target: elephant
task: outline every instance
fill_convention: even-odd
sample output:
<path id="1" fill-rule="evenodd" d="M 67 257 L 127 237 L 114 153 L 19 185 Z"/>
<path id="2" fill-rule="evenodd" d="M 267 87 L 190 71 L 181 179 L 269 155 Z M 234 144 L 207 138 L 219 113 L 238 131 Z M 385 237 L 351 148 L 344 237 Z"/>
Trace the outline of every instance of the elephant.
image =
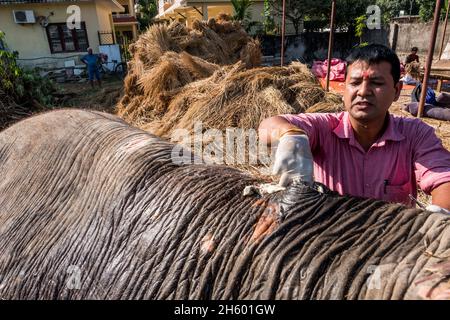
<path id="1" fill-rule="evenodd" d="M 260 178 L 224 165 L 175 163 L 170 157 L 174 144 L 130 125 L 114 115 L 87 110 L 63 109 L 30 117 L 0 132 L 0 299 L 188 299 L 192 300 L 285 299 L 450 299 L 450 217 L 394 203 L 340 195 L 317 183 L 297 183 L 277 193 L 244 195 L 244 188 L 261 184 Z"/>

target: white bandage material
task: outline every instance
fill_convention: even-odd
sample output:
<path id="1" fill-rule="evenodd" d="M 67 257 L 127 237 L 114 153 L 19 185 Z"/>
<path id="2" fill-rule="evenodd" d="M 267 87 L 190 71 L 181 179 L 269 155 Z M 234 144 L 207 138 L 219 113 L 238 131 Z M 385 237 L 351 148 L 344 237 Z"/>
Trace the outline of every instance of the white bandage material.
<path id="1" fill-rule="evenodd" d="M 432 212 L 437 213 L 450 214 L 450 211 L 446 209 L 436 205 L 431 204 L 433 205 L 428 205 L 426 208 L 426 210 Z"/>
<path id="2" fill-rule="evenodd" d="M 308 137 L 302 133 L 298 135 L 285 135 L 281 137 L 275 154 L 275 159 L 272 173 L 275 175 L 281 175 L 279 185 L 285 187 L 293 182 L 298 181 L 313 182 L 313 158 L 310 147 Z"/>

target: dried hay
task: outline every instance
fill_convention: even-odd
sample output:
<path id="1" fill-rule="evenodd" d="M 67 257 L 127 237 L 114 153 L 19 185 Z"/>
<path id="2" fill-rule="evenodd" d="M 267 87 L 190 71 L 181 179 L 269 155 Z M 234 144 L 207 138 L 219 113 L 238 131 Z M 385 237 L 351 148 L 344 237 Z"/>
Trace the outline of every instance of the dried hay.
<path id="1" fill-rule="evenodd" d="M 167 109 L 170 99 L 179 89 L 192 82 L 209 77 L 222 65 L 232 64 L 242 58 L 246 67 L 254 67 L 259 65 L 261 61 L 261 52 L 259 42 L 249 37 L 238 23 L 232 21 L 225 15 L 220 15 L 218 22 L 212 18 L 208 23 L 197 21 L 193 22 L 193 29 L 188 29 L 185 25 L 175 22 L 168 26 L 162 25 L 152 25 L 130 48 L 133 57 L 128 66 L 129 71 L 124 86 L 125 93 L 117 107 L 118 114 L 133 123 L 140 126 L 161 117 Z M 227 25 L 221 29 L 222 24 Z M 209 27 L 214 25 L 214 29 Z"/>
<path id="2" fill-rule="evenodd" d="M 150 121 L 164 114 L 167 107 L 167 93 L 177 90 L 188 84 L 210 76 L 218 67 L 199 58 L 190 55 L 185 52 L 177 53 L 170 51 L 163 54 L 153 67 L 147 70 L 142 71 L 135 67 L 132 72 L 125 81 L 125 94 L 118 106 L 118 115 L 137 125 Z"/>
<path id="3" fill-rule="evenodd" d="M 250 41 L 255 46 L 259 47 L 259 43 L 254 41 L 245 31 L 239 23 L 234 21 L 230 21 L 230 17 L 222 14 L 217 21 L 213 18 L 206 22 L 195 20 L 191 29 L 176 21 L 172 23 L 168 26 L 164 25 L 153 25 L 144 34 L 139 37 L 138 41 L 130 46 L 130 51 L 132 55 L 144 64 L 147 68 L 154 64 L 163 53 L 169 51 L 179 52 L 184 51 L 190 54 L 201 58 L 209 62 L 222 65 L 226 65 L 234 63 L 241 59 L 243 54 L 241 53 Z M 250 50 L 246 49 L 251 52 L 253 58 L 258 51 L 261 58 L 261 50 Z"/>
<path id="4" fill-rule="evenodd" d="M 411 75 L 412 78 L 418 80 L 420 79 L 420 63 L 414 61 L 410 63 L 405 65 L 405 72 L 410 75 Z"/>
<path id="5" fill-rule="evenodd" d="M 338 94 L 333 93 L 329 92 L 325 92 L 325 93 L 324 97 L 322 101 L 316 103 L 310 107 L 305 110 L 305 113 L 319 113 L 334 112 L 338 112 L 343 111 L 343 104 L 342 97 Z"/>
<path id="6" fill-rule="evenodd" d="M 125 86 L 125 94 L 118 106 L 118 114 L 127 121 L 143 129 L 163 137 L 172 138 L 178 129 L 185 129 L 192 134 L 196 123 L 201 123 L 203 133 L 209 129 L 217 129 L 223 132 L 228 128 L 257 129 L 261 121 L 273 115 L 306 112 L 334 112 L 342 109 L 341 97 L 324 91 L 315 77 L 303 63 L 295 62 L 287 66 L 258 67 L 261 61 L 261 52 L 259 42 L 249 38 L 238 23 L 231 21 L 226 14 L 206 22 L 194 22 L 192 31 L 182 25 L 174 23 L 168 27 L 156 26 L 148 30 L 157 34 L 139 38 L 134 48 L 134 57 L 129 67 L 130 71 Z M 232 157 L 227 152 L 225 162 L 254 173 L 256 168 L 249 166 L 234 165 Z M 251 147 L 247 141 L 243 150 L 234 150 L 240 154 L 251 153 Z M 159 54 L 157 58 L 147 56 L 155 53 Z M 153 43 L 139 44 L 143 41 L 152 41 Z"/>
<path id="7" fill-rule="evenodd" d="M 336 111 L 342 107 L 340 96 L 330 93 L 326 93 L 307 68 L 300 63 L 295 62 L 285 67 L 263 67 L 247 69 L 243 62 L 239 62 L 233 65 L 217 69 L 210 77 L 187 83 L 183 86 L 162 87 L 167 81 L 162 81 L 160 87 L 153 87 L 147 88 L 143 85 L 144 91 L 152 94 L 140 99 L 141 103 L 140 114 L 132 114 L 129 105 L 119 113 L 128 121 L 133 123 L 160 136 L 170 137 L 175 129 L 184 129 L 193 130 L 195 122 L 201 122 L 204 130 L 212 128 L 222 130 L 232 127 L 246 129 L 256 129 L 261 121 L 268 117 L 280 114 L 297 113 L 313 110 L 317 112 Z M 153 83 L 153 77 L 148 75 L 143 82 Z M 153 76 L 161 80 L 161 74 Z M 179 77 L 183 75 L 180 71 Z"/>

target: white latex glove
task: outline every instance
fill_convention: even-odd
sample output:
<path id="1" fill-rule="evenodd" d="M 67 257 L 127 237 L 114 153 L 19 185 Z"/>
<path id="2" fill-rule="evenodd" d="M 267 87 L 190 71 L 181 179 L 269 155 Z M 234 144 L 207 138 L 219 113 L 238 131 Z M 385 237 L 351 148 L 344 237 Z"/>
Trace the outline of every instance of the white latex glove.
<path id="1" fill-rule="evenodd" d="M 450 214 L 450 211 L 444 208 L 442 208 L 436 205 L 428 205 L 426 208 L 426 210 L 432 212 L 437 213 Z"/>
<path id="2" fill-rule="evenodd" d="M 280 186 L 285 187 L 294 181 L 298 181 L 313 182 L 313 158 L 310 147 L 308 137 L 302 133 L 298 135 L 285 135 L 280 138 L 278 146 L 275 155 L 273 170 L 272 175 L 281 175 L 279 183 Z"/>

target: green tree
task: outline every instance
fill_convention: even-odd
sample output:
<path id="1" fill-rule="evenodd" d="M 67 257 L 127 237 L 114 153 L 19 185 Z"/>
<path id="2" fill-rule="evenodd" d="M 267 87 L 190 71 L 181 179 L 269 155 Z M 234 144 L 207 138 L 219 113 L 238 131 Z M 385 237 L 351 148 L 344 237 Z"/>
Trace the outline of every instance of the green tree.
<path id="1" fill-rule="evenodd" d="M 367 8 L 371 3 L 363 0 L 337 0 L 336 11 L 336 20 L 335 24 L 337 28 L 348 28 L 348 32 L 354 33 L 355 27 L 356 18 L 366 14 Z M 330 8 L 331 6 L 331 1 L 328 1 Z M 329 13 L 328 14 L 328 20 L 329 18 Z"/>
<path id="2" fill-rule="evenodd" d="M 251 19 L 251 11 L 249 10 L 253 3 L 253 1 L 251 0 L 231 0 L 231 3 L 233 7 L 234 12 L 233 19 L 237 21 L 243 22 L 248 21 Z"/>
<path id="3" fill-rule="evenodd" d="M 300 27 L 305 18 L 306 17 L 319 16 L 328 11 L 330 7 L 330 0 L 286 0 L 286 11 L 285 9 L 286 20 L 290 22 L 293 26 L 297 35 L 300 31 Z M 272 8 L 277 16 L 280 17 L 282 16 L 282 0 L 272 0 L 271 4 Z"/>
<path id="4" fill-rule="evenodd" d="M 152 19 L 158 14 L 158 1 L 156 0 L 138 0 L 139 10 L 138 19 L 140 27 L 142 31 L 148 28 L 148 26 L 152 24 L 151 23 Z"/>
<path id="5" fill-rule="evenodd" d="M 262 16 L 264 17 L 263 24 L 263 30 L 265 34 L 274 34 L 276 30 L 275 22 L 271 11 L 271 0 L 264 0 L 264 4 Z"/>
<path id="6" fill-rule="evenodd" d="M 36 102 L 45 106 L 51 106 L 53 102 L 53 97 L 52 93 L 56 90 L 52 81 L 41 77 L 36 69 L 32 70 L 28 70 L 24 69 L 17 64 L 17 53 L 9 50 L 5 40 L 5 34 L 0 30 L 0 41 L 1 45 L 0 52 L 0 129 L 12 119 L 28 113 L 36 108 Z"/>
<path id="7" fill-rule="evenodd" d="M 433 19 L 436 2 L 435 0 L 417 0 L 419 5 L 419 14 L 422 20 L 426 22 L 427 22 Z M 441 0 L 442 4 L 441 10 L 440 14 L 441 18 L 445 17 L 446 8 L 447 6 L 448 0 Z"/>
<path id="8" fill-rule="evenodd" d="M 286 0 L 286 19 L 291 22 L 298 33 L 300 25 L 304 21 L 318 22 L 317 25 L 324 26 L 329 26 L 331 11 L 331 0 Z M 336 28 L 346 29 L 350 32 L 354 33 L 355 25 L 355 19 L 360 16 L 366 14 L 367 7 L 371 4 L 365 0 L 337 0 L 336 7 L 336 15 L 335 24 Z M 277 15 L 281 17 L 282 7 L 282 0 L 272 0 L 274 10 Z"/>
<path id="9" fill-rule="evenodd" d="M 417 0 L 377 0 L 376 3 L 380 8 L 382 13 L 382 18 L 384 23 L 389 23 L 390 19 L 399 16 L 400 11 L 404 11 L 406 15 L 418 15 L 420 6 Z"/>
<path id="10" fill-rule="evenodd" d="M 362 42 L 362 36 L 366 27 L 366 22 L 367 18 L 366 15 L 361 15 L 355 19 L 355 36 L 359 38 L 360 42 L 360 45 Z"/>

